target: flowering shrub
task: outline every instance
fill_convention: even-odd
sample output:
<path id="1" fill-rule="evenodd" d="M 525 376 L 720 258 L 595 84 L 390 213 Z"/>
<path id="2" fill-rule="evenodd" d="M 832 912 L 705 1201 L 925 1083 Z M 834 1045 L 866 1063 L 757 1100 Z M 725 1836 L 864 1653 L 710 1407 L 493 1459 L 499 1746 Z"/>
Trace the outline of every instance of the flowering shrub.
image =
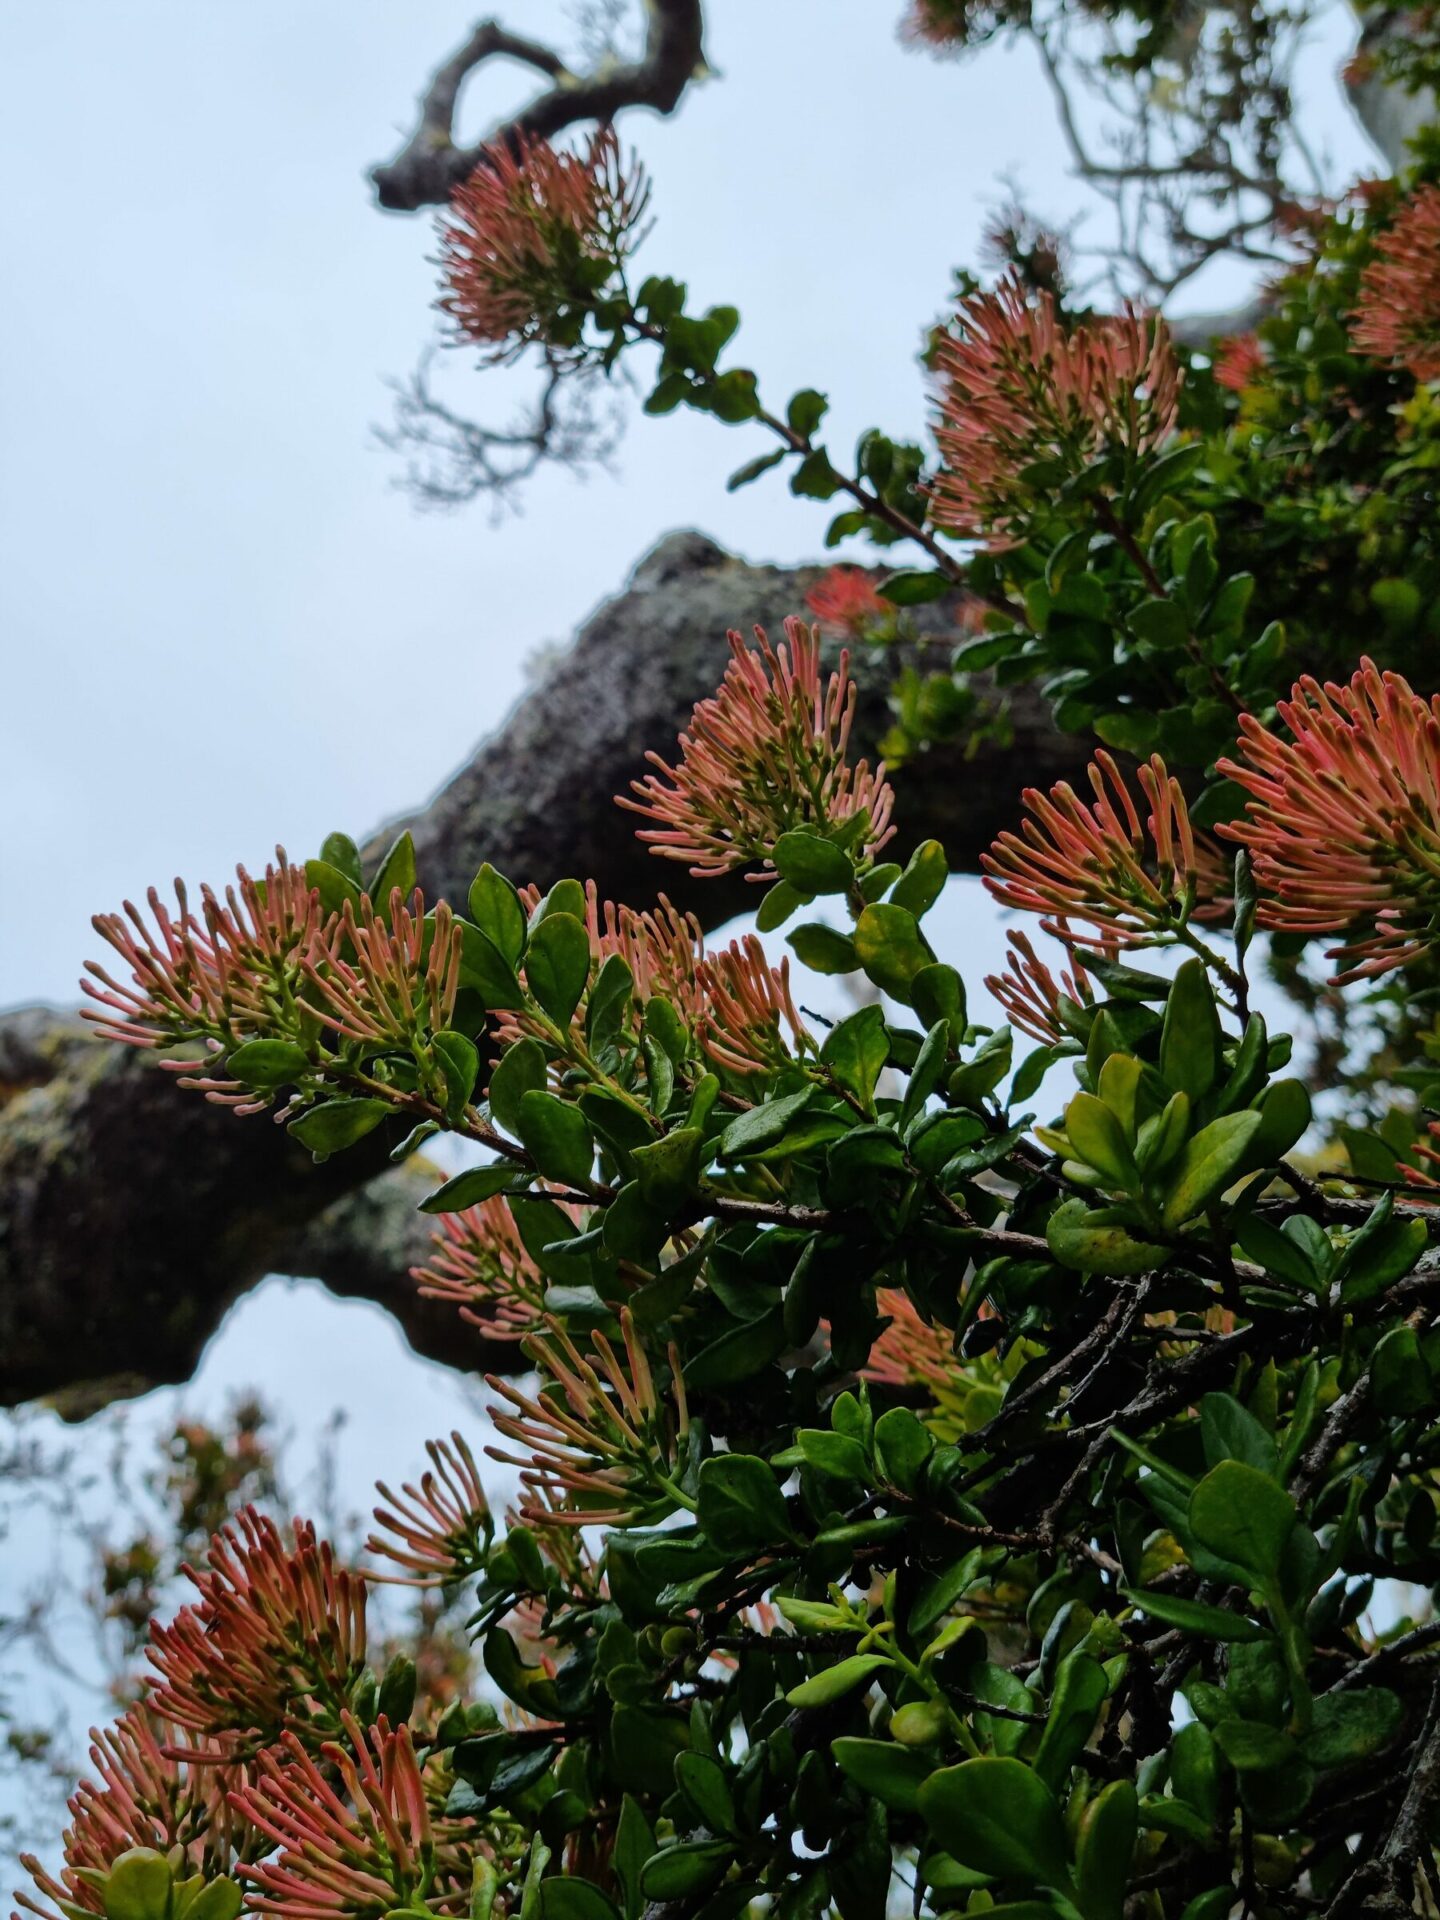
<path id="1" fill-rule="evenodd" d="M 37 1888 L 69 1920 L 232 1920 L 240 1905 L 283 1916 L 518 1915 L 520 1920 L 729 1920 L 748 1911 L 883 1920 L 901 1886 L 915 1911 L 1050 1920 L 1411 1912 L 1440 1812 L 1436 1624 L 1371 1609 L 1378 1586 L 1437 1584 L 1435 1150 L 1424 1130 L 1440 1075 L 1433 1005 L 1440 880 L 1440 708 L 1393 665 L 1433 642 L 1435 401 L 1428 387 L 1430 190 L 1377 192 L 1319 213 L 1258 334 L 1186 356 L 1154 315 L 1074 315 L 1017 276 L 969 293 L 935 345 L 938 459 L 873 431 L 847 473 L 816 438 L 827 403 L 808 388 L 772 413 L 749 370 L 718 368 L 739 316 L 689 313 L 678 283 L 625 277 L 644 197 L 604 134 L 581 160 L 529 141 L 488 157 L 450 213 L 447 306 L 464 335 L 504 354 L 530 343 L 587 362 L 658 350 L 652 412 L 686 404 L 778 439 L 735 483 L 788 460 L 797 493 L 848 501 L 831 534 L 913 545 L 925 564 L 886 575 L 831 574 L 811 610 L 856 640 L 920 641 L 909 610 L 945 600 L 965 637 L 936 686 L 1038 679 L 1060 725 L 1098 735 L 1089 790 L 1026 791 L 983 863 L 991 893 L 1052 943 L 1018 928 L 991 992 L 1010 1024 L 984 1019 L 926 929 L 949 867 L 935 840 L 891 854 L 904 821 L 884 768 L 854 758 L 849 663 L 825 671 L 819 627 L 733 640 L 725 681 L 625 799 L 652 851 L 703 878 L 743 871 L 757 882 L 758 932 L 711 951 L 686 914 L 607 903 L 579 876 L 537 890 L 483 866 L 463 902 L 427 901 L 404 836 L 371 873 L 348 838 L 219 895 L 96 919 L 119 971 L 92 968 L 93 1017 L 112 1040 L 164 1050 L 187 1088 L 282 1125 L 319 1159 L 378 1135 L 399 1155 L 444 1132 L 476 1151 L 424 1204 L 441 1223 L 416 1283 L 525 1355 L 529 1377 L 492 1380 L 493 1457 L 520 1470 L 519 1507 L 498 1521 L 464 1439 L 432 1443 L 430 1469 L 377 1506 L 369 1572 L 343 1567 L 303 1520 L 287 1534 L 251 1510 L 217 1534 L 189 1605 L 152 1629 L 148 1695 L 96 1749 L 56 1875 L 37 1865 Z M 1313 939 L 1341 935 L 1323 996 L 1370 978 L 1381 1124 L 1331 1127 L 1253 998 L 1258 926 L 1281 973 Z M 413 1663 L 367 1667 L 367 1579 L 468 1590 L 486 1684 L 476 1701 L 418 1706 Z M 914 33 L 957 43 L 1003 30 L 1018 10 L 922 0 Z M 855 1011 L 822 1019 L 764 941 L 784 928 L 799 963 L 857 986 Z M 1339 685 L 1318 676 L 1379 625 L 1386 659 Z"/>

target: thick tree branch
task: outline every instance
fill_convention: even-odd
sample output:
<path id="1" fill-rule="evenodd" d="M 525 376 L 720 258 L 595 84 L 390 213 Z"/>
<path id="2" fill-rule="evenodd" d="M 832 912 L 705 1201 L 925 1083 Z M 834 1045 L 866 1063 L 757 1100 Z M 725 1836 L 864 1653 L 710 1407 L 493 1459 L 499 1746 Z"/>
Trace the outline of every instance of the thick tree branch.
<path id="1" fill-rule="evenodd" d="M 64 1393 L 81 1413 L 105 1397 L 187 1377 L 231 1301 L 272 1271 L 320 1277 L 337 1292 L 375 1299 L 391 1310 L 417 1351 L 460 1365 L 484 1358 L 456 1315 L 417 1296 L 405 1273 L 426 1247 L 428 1228 L 413 1212 L 418 1173 L 385 1169 L 386 1140 L 317 1167 L 265 1118 L 242 1120 L 183 1091 L 147 1057 L 95 1041 L 73 1016 L 32 1009 L 0 1018 L 0 1402 Z M 695 701 L 715 686 L 727 660 L 726 628 L 778 623 L 803 605 L 817 571 L 748 566 L 695 533 L 666 538 L 472 759 L 409 824 L 427 894 L 461 898 L 484 858 L 521 880 L 593 875 L 605 894 L 643 904 L 664 888 L 714 926 L 756 900 L 744 883 L 694 883 L 681 867 L 649 858 L 611 799 L 640 771 L 647 747 L 669 748 Z M 900 817 L 910 841 L 935 834 L 965 870 L 1015 812 L 1020 787 L 1074 774 L 1084 760 L 1080 742 L 1055 735 L 1039 697 L 1022 690 L 1012 699 L 1013 746 L 924 755 L 897 778 Z M 870 753 L 887 723 L 888 656 L 861 654 L 857 746 Z"/>
<path id="2" fill-rule="evenodd" d="M 407 143 L 391 161 L 376 167 L 370 173 L 380 207 L 406 212 L 446 203 L 455 187 L 475 168 L 481 147 L 461 147 L 454 140 L 455 116 L 462 87 L 469 76 L 490 59 L 509 58 L 541 73 L 552 83 L 511 119 L 492 129 L 485 144 L 514 138 L 518 134 L 551 136 L 576 123 L 610 121 L 624 108 L 647 107 L 665 116 L 673 112 L 690 81 L 705 72 L 701 0 L 645 0 L 646 44 L 638 62 L 605 62 L 590 74 L 573 74 L 550 49 L 509 32 L 493 19 L 478 24 L 465 43 L 437 70 L 421 100 L 418 124 Z"/>

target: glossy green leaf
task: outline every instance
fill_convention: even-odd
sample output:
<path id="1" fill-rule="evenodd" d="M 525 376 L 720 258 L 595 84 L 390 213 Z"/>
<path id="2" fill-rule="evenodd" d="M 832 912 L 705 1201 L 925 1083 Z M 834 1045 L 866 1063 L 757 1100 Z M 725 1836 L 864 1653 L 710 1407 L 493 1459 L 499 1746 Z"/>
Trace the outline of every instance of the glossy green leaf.
<path id="1" fill-rule="evenodd" d="M 1213 1553 L 1249 1571 L 1260 1587 L 1272 1585 L 1279 1573 L 1286 1546 L 1296 1520 L 1296 1509 L 1289 1495 L 1268 1475 L 1240 1461 L 1226 1460 L 1206 1474 L 1191 1493 L 1188 1509 L 1188 1525 L 1198 1542 Z"/>
<path id="2" fill-rule="evenodd" d="M 886 993 L 908 1005 L 910 999 L 910 984 L 916 974 L 936 960 L 912 912 L 881 902 L 866 907 L 857 921 L 853 937 L 856 953 L 867 976 Z"/>
<path id="3" fill-rule="evenodd" d="M 594 1156 L 594 1142 L 589 1124 L 578 1109 L 545 1091 L 530 1091 L 521 1095 L 517 1134 L 542 1176 L 565 1186 L 584 1188 L 590 1181 Z"/>
<path id="4" fill-rule="evenodd" d="M 309 1057 L 304 1048 L 289 1041 L 260 1039 L 244 1043 L 226 1056 L 226 1069 L 229 1074 L 246 1085 L 261 1090 L 271 1090 L 284 1085 L 297 1085 L 309 1068 Z"/>
<path id="5" fill-rule="evenodd" d="M 1248 1111 L 1223 1116 L 1200 1130 L 1185 1145 L 1171 1173 L 1162 1205 L 1162 1217 L 1166 1228 L 1175 1229 L 1187 1223 L 1223 1194 L 1239 1175 L 1261 1122 L 1259 1114 Z"/>
<path id="6" fill-rule="evenodd" d="M 495 1164 L 468 1169 L 446 1182 L 427 1196 L 420 1204 L 420 1211 L 431 1214 L 442 1214 L 460 1212 L 477 1205 L 510 1187 L 516 1182 L 519 1171 L 512 1163 L 503 1161 Z"/>
<path id="7" fill-rule="evenodd" d="M 339 1152 L 353 1145 L 377 1127 L 394 1110 L 387 1101 L 377 1098 L 338 1098 L 322 1102 L 308 1109 L 289 1125 L 290 1134 L 319 1158 Z"/>
<path id="8" fill-rule="evenodd" d="M 812 1708 L 827 1705 L 842 1698 L 883 1670 L 893 1671 L 892 1663 L 885 1657 L 877 1655 L 854 1655 L 843 1659 L 824 1671 L 811 1677 L 788 1691 L 785 1699 L 795 1708 Z"/>
<path id="9" fill-rule="evenodd" d="M 1194 1104 L 1210 1091 L 1218 1079 L 1221 1063 L 1221 1032 L 1218 1011 L 1206 967 L 1197 957 L 1185 961 L 1177 972 L 1167 1000 L 1161 1039 L 1159 1062 L 1161 1076 L 1172 1091 L 1184 1091 Z"/>
<path id="10" fill-rule="evenodd" d="M 832 1743 L 832 1753 L 841 1770 L 864 1794 L 872 1796 L 897 1812 L 912 1813 L 918 1811 L 920 1790 L 933 1771 L 932 1764 L 920 1754 L 888 1740 L 841 1736 Z"/>
<path id="11" fill-rule="evenodd" d="M 699 1469 L 698 1520 L 702 1536 L 721 1552 L 746 1555 L 773 1547 L 791 1537 L 785 1500 L 771 1468 L 763 1461 L 748 1454 L 726 1453 L 710 1456 Z"/>
<path id="12" fill-rule="evenodd" d="M 469 890 L 468 901 L 469 917 L 487 936 L 512 967 L 517 967 L 523 955 L 526 941 L 526 915 L 515 887 L 486 862 L 480 869 Z"/>
<path id="13" fill-rule="evenodd" d="M 835 843 L 814 832 L 799 830 L 780 835 L 773 849 L 773 862 L 782 879 L 800 892 L 811 895 L 844 894 L 854 885 L 854 868 L 848 855 Z"/>
<path id="14" fill-rule="evenodd" d="M 875 1087 L 889 1054 L 890 1044 L 883 1011 L 878 1005 L 870 1005 L 845 1018 L 829 1031 L 821 1047 L 820 1058 L 840 1087 L 852 1095 L 867 1112 L 872 1112 Z"/>
<path id="15" fill-rule="evenodd" d="M 1267 1630 L 1254 1621 L 1221 1608 L 1162 1591 L 1138 1590 L 1127 1587 L 1122 1589 L 1125 1597 L 1153 1619 L 1186 1632 L 1225 1642 L 1245 1642 L 1267 1638 Z"/>
<path id="16" fill-rule="evenodd" d="M 822 923 L 814 922 L 797 927 L 787 937 L 787 941 L 803 965 L 820 974 L 843 974 L 857 971 L 861 963 L 852 938 Z"/>
<path id="17" fill-rule="evenodd" d="M 525 955 L 525 982 L 538 1004 L 560 1027 L 568 1027 L 588 983 L 591 961 L 589 936 L 580 920 L 564 912 L 550 912 L 532 929 Z"/>
<path id="18" fill-rule="evenodd" d="M 931 1830 L 947 1851 L 964 1865 L 997 1878 L 1029 1885 L 1065 1886 L 1069 1879 L 1065 1838 L 1058 1805 L 1048 1787 L 1030 1767 L 1010 1757 L 982 1757 L 936 1772 L 920 1791 L 920 1808 Z"/>

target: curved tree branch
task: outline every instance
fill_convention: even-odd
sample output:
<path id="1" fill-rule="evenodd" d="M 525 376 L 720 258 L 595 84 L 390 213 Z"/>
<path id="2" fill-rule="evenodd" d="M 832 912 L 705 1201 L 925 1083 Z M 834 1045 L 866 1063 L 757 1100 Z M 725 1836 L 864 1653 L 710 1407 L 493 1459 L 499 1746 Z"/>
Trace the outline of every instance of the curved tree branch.
<path id="1" fill-rule="evenodd" d="M 455 187 L 473 171 L 482 148 L 456 145 L 453 128 L 460 94 L 466 79 L 489 60 L 508 57 L 544 75 L 551 84 L 510 120 L 491 130 L 485 145 L 520 135 L 551 136 L 578 122 L 612 120 L 621 110 L 645 106 L 662 115 L 672 114 L 689 83 L 704 73 L 702 0 L 645 0 L 646 37 L 643 55 L 635 62 L 604 61 L 591 74 L 575 74 L 550 49 L 511 33 L 493 19 L 479 23 L 463 45 L 437 69 L 421 99 L 419 119 L 413 134 L 395 158 L 370 172 L 380 207 L 405 212 L 446 203 Z"/>
<path id="2" fill-rule="evenodd" d="M 271 1271 L 319 1277 L 336 1292 L 373 1299 L 391 1310 L 415 1350 L 453 1364 L 514 1365 L 514 1348 L 484 1348 L 450 1309 L 421 1299 L 406 1275 L 428 1246 L 429 1223 L 413 1211 L 424 1169 L 387 1167 L 383 1139 L 318 1166 L 264 1118 L 241 1120 L 180 1090 L 151 1057 L 95 1041 L 73 1016 L 33 1009 L 0 1017 L 0 1403 L 54 1395 L 69 1412 L 83 1413 L 113 1396 L 188 1377 L 229 1304 Z M 462 898 L 481 861 L 546 885 L 567 873 L 595 878 L 604 894 L 642 904 L 662 888 L 714 926 L 756 900 L 743 883 L 692 882 L 682 868 L 650 858 L 612 803 L 654 746 L 666 748 L 725 668 L 727 628 L 777 624 L 802 606 L 819 570 L 749 566 L 693 532 L 664 539 L 462 770 L 410 820 L 426 894 Z M 910 840 L 936 835 L 966 870 L 1014 812 L 1020 786 L 1074 775 L 1084 761 L 1081 742 L 1055 734 L 1039 696 L 1022 689 L 1011 698 L 1012 744 L 922 755 L 896 778 L 900 817 Z M 871 753 L 888 724 L 889 657 L 877 649 L 856 662 L 861 689 L 856 748 Z"/>

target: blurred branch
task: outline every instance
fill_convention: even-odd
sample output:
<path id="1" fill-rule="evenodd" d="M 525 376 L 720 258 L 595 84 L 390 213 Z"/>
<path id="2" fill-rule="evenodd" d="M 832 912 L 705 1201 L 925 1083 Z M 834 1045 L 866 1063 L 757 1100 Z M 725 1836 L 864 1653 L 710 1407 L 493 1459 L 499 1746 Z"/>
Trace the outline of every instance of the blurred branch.
<path id="1" fill-rule="evenodd" d="M 376 1136 L 319 1166 L 264 1117 L 242 1120 L 179 1089 L 152 1057 L 94 1040 L 72 1015 L 32 1008 L 0 1017 L 0 1403 L 55 1395 L 64 1411 L 79 1416 L 112 1397 L 187 1378 L 232 1301 L 272 1272 L 320 1278 L 335 1291 L 385 1305 L 417 1351 L 454 1365 L 516 1365 L 513 1347 L 484 1349 L 449 1307 L 421 1299 L 406 1275 L 425 1250 L 430 1224 L 414 1213 L 424 1169 L 387 1165 L 397 1137 Z M 651 858 L 611 803 L 640 768 L 647 746 L 669 747 L 697 700 L 717 685 L 727 659 L 726 628 L 777 624 L 803 604 L 820 570 L 749 566 L 693 532 L 664 539 L 454 778 L 410 821 L 426 894 L 461 899 L 482 860 L 546 887 L 563 875 L 594 876 L 603 895 L 644 905 L 662 888 L 713 927 L 756 902 L 743 882 L 693 882 L 683 868 Z M 1020 785 L 1078 776 L 1085 758 L 1081 740 L 1057 735 L 1039 693 L 1020 687 L 1009 696 L 1010 739 L 918 755 L 895 776 L 900 817 L 910 842 L 935 835 L 967 872 L 1012 814 Z M 854 732 L 856 750 L 870 755 L 891 721 L 888 698 L 894 663 L 882 649 L 864 649 L 854 664 L 862 695 Z"/>
<path id="2" fill-rule="evenodd" d="M 642 106 L 666 116 L 673 112 L 690 82 L 705 72 L 701 0 L 645 0 L 646 36 L 641 58 L 627 63 L 601 50 L 593 71 L 575 74 L 551 48 L 511 33 L 493 19 L 479 23 L 464 44 L 436 70 L 422 98 L 416 128 L 398 155 L 370 173 L 379 205 L 387 210 L 410 211 L 447 202 L 453 189 L 474 169 L 483 146 L 525 135 L 549 137 L 581 121 L 610 121 L 622 110 Z M 457 146 L 453 135 L 461 90 L 471 75 L 494 58 L 515 61 L 542 75 L 551 83 L 515 116 L 493 128 L 485 141 L 472 147 Z"/>
<path id="3" fill-rule="evenodd" d="M 561 465 L 576 473 L 607 463 L 622 434 L 622 414 L 607 386 L 608 406 L 596 405 L 601 382 L 587 371 L 565 370 L 552 362 L 545 368 L 541 388 L 528 414 L 506 428 L 493 428 L 455 412 L 437 396 L 430 381 L 436 350 L 431 347 L 408 379 L 389 382 L 395 397 L 394 425 L 375 431 L 381 444 L 405 457 L 406 473 L 399 483 L 422 507 L 446 509 L 462 506 L 483 495 L 492 503 L 492 518 L 499 519 L 517 491 L 543 464 Z"/>

